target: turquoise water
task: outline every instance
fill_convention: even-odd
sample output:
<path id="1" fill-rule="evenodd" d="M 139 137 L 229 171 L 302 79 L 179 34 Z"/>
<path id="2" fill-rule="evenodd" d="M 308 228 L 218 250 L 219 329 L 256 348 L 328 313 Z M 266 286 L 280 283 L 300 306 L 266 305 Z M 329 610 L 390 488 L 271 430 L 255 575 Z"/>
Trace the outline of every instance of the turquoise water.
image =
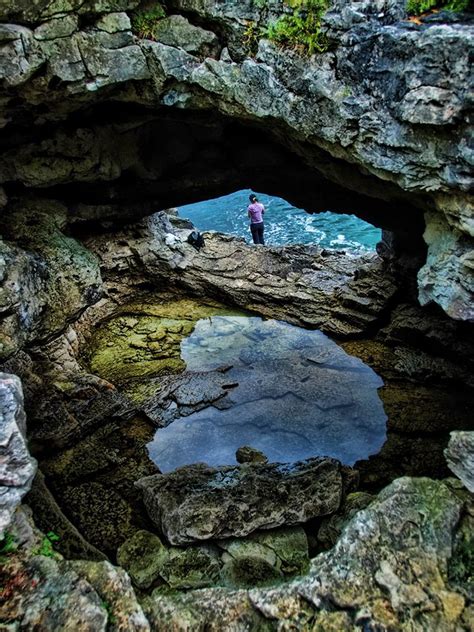
<path id="1" fill-rule="evenodd" d="M 342 249 L 358 252 L 373 251 L 377 242 L 381 240 L 381 230 L 376 228 L 352 215 L 341 215 L 328 212 L 310 215 L 303 210 L 293 207 L 283 199 L 255 192 L 266 208 L 265 219 L 265 240 L 268 245 L 305 244 L 319 244 L 322 248 Z M 251 242 L 246 210 L 249 203 L 250 190 L 243 190 L 219 198 L 181 207 L 179 213 L 181 217 L 190 219 L 199 231 L 211 230 L 240 236 Z"/>

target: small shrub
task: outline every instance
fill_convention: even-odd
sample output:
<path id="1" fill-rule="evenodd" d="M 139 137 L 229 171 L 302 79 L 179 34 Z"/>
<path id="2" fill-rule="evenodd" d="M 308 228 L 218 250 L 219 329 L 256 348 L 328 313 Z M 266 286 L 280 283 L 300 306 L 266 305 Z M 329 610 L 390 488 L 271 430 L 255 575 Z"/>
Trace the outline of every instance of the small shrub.
<path id="1" fill-rule="evenodd" d="M 249 21 L 244 32 L 243 41 L 245 47 L 250 55 L 255 55 L 258 49 L 258 43 L 260 38 L 263 34 L 262 29 L 253 21 Z"/>
<path id="2" fill-rule="evenodd" d="M 165 10 L 163 8 L 160 3 L 154 3 L 150 8 L 137 10 L 131 14 L 132 31 L 139 37 L 143 39 L 155 39 L 154 33 L 157 22 L 166 16 Z"/>
<path id="3" fill-rule="evenodd" d="M 408 13 L 412 15 L 419 15 L 434 9 L 439 9 L 448 10 L 456 12 L 460 12 L 466 10 L 470 4 L 470 0 L 408 0 L 406 7 Z"/>
<path id="4" fill-rule="evenodd" d="M 288 0 L 287 5 L 293 8 L 292 14 L 282 16 L 277 22 L 270 24 L 266 32 L 266 36 L 271 40 L 285 46 L 293 47 L 300 50 L 306 54 L 311 55 L 316 52 L 324 52 L 327 48 L 327 39 L 321 32 L 321 20 L 329 5 L 329 0 Z"/>

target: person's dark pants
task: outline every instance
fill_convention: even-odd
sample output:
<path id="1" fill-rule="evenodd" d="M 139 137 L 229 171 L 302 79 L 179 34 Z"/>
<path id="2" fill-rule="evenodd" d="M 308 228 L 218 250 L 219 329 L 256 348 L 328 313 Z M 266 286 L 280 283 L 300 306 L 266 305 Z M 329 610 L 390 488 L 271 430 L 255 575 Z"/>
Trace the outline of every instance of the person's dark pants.
<path id="1" fill-rule="evenodd" d="M 251 223 L 250 228 L 254 244 L 260 244 L 264 245 L 264 225 L 263 221 L 258 223 Z"/>

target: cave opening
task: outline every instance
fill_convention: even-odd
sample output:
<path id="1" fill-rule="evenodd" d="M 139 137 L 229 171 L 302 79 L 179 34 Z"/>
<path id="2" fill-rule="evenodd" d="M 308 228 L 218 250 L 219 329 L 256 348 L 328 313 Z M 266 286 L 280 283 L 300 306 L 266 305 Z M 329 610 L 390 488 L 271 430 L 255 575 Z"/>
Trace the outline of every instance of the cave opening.
<path id="1" fill-rule="evenodd" d="M 257 191 L 258 200 L 265 206 L 265 245 L 315 244 L 323 248 L 346 250 L 351 253 L 374 252 L 377 244 L 382 238 L 382 231 L 352 214 L 338 214 L 328 211 L 310 215 L 304 210 L 295 207 L 285 200 L 276 196 L 271 196 Z M 251 190 L 245 189 L 214 199 L 183 206 L 179 208 L 179 215 L 190 220 L 200 231 L 215 231 L 238 236 L 251 242 L 247 212 Z"/>
<path id="2" fill-rule="evenodd" d="M 382 407 L 386 416 L 368 440 L 379 444 L 365 454 L 353 455 L 363 493 L 374 492 L 400 475 L 447 475 L 443 454 L 449 432 L 446 417 L 455 429 L 468 427 L 473 393 L 459 384 L 466 378 L 458 366 L 430 354 L 440 339 L 450 360 L 464 357 L 456 330 L 434 315 L 428 326 L 415 307 L 416 274 L 426 254 L 423 214 L 416 201 L 392 185 L 286 135 L 282 129 L 270 130 L 212 114 L 150 111 L 108 105 L 69 119 L 64 126 L 34 131 L 39 136 L 29 146 L 19 133 L 19 146 L 4 148 L 12 178 L 4 184 L 10 205 L 1 219 L 5 239 L 33 256 L 31 265 L 38 272 L 39 296 L 59 279 L 60 292 L 25 319 L 37 304 L 22 302 L 22 321 L 33 325 L 17 346 L 27 350 L 8 359 L 5 367 L 24 379 L 31 446 L 45 478 L 37 482 L 29 499 L 40 527 L 62 531 L 62 552 L 71 556 L 79 550 L 86 557 L 105 555 L 121 562 L 120 547 L 138 530 L 158 534 L 134 484 L 157 473 L 147 448 L 160 425 L 165 429 L 210 407 L 234 393 L 236 379 L 223 364 L 211 379 L 203 370 L 185 371 L 176 351 L 185 333 L 199 321 L 195 299 L 206 300 L 207 309 L 246 310 L 252 318 L 275 319 L 317 336 L 328 335 L 340 345 L 336 348 L 364 361 L 384 381 L 371 408 Z M 348 258 L 338 230 L 327 248 L 298 243 L 288 248 L 255 249 L 223 231 L 207 235 L 204 249 L 196 252 L 185 240 L 193 226 L 186 223 L 186 205 L 250 190 L 287 201 L 292 208 L 307 210 L 301 221 L 316 221 L 329 209 L 342 219 L 350 212 L 375 227 L 381 258 L 365 251 Z M 322 399 L 330 400 L 323 409 L 345 414 L 345 389 L 341 387 L 341 401 L 334 395 L 337 369 L 329 367 L 334 374 Z M 46 169 L 43 159 L 48 152 L 56 152 L 56 168 Z M 317 528 L 311 521 L 298 532 L 303 539 Z M 358 440 L 350 428 L 343 440 L 350 446 Z M 282 381 L 275 370 L 266 372 L 267 382 Z M 301 375 L 301 389 L 315 384 Z M 181 208 L 179 216 L 161 209 Z M 359 412 L 355 424 L 368 414 Z M 51 239 L 58 249 L 51 255 Z M 180 309 L 166 309 L 176 301 Z M 80 532 L 81 539 L 64 520 Z M 21 265 L 29 265 L 27 253 Z"/>

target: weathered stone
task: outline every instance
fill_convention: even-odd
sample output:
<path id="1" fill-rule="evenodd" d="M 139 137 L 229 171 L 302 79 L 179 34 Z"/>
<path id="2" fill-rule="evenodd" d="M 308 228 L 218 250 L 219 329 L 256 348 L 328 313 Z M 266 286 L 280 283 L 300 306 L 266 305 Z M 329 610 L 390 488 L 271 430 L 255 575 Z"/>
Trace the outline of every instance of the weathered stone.
<path id="1" fill-rule="evenodd" d="M 459 319 L 471 319 L 472 296 L 469 259 L 474 231 L 470 195 L 473 154 L 469 144 L 470 64 L 473 25 L 464 17 L 443 12 L 422 19 L 420 24 L 407 21 L 404 5 L 336 0 L 323 17 L 322 30 L 329 42 L 328 50 L 308 58 L 263 39 L 258 33 L 286 12 L 280 3 L 270 3 L 264 12 L 256 3 L 174 0 L 166 5 L 172 15 L 158 23 L 160 42 L 132 40 L 124 11 L 137 6 L 133 0 L 64 0 L 15 3 L 7 0 L 2 4 L 1 49 L 5 81 L 10 90 L 2 94 L 1 126 L 14 130 L 28 121 L 53 123 L 58 129 L 69 113 L 81 111 L 86 103 L 125 101 L 146 107 L 128 128 L 137 141 L 136 127 L 157 103 L 189 110 L 199 109 L 248 122 L 254 138 L 256 129 L 263 131 L 267 140 L 225 153 L 217 134 L 202 153 L 206 166 L 199 157 L 190 160 L 190 177 L 182 177 L 183 155 L 172 149 L 181 169 L 177 186 L 163 186 L 163 156 L 150 156 L 143 144 L 118 150 L 114 141 L 104 147 L 99 137 L 90 149 L 94 155 L 100 145 L 100 162 L 115 166 L 107 173 L 92 159 L 88 183 L 97 182 L 95 211 L 123 213 L 123 190 L 131 191 L 130 198 L 143 197 L 148 210 L 180 202 L 166 198 L 167 192 L 187 200 L 198 191 L 208 196 L 253 181 L 275 190 L 290 188 L 293 177 L 284 161 L 272 162 L 272 143 L 284 146 L 312 168 L 306 185 L 296 187 L 305 190 L 303 208 L 365 211 L 370 206 L 378 222 L 409 224 L 409 230 L 420 220 L 415 207 L 448 221 L 442 230 L 447 241 L 429 242 L 429 262 L 420 276 L 420 299 L 440 303 L 447 313 Z M 85 178 L 68 153 L 82 129 L 73 130 L 69 122 L 61 150 L 63 158 L 44 170 L 42 143 L 17 143 L 1 154 L 0 181 L 30 183 L 33 171 L 41 171 L 41 187 L 60 182 L 70 188 L 69 198 L 79 201 L 73 213 L 90 206 L 90 194 L 78 200 L 75 184 Z M 200 59 L 186 51 L 190 41 L 216 47 L 217 33 L 228 54 L 220 59 Z M 80 31 L 66 37 L 78 15 L 88 16 Z M 180 147 L 191 153 L 196 138 L 191 134 Z M 195 23 L 211 25 L 215 33 L 187 23 L 190 15 Z M 243 173 L 253 156 L 259 156 L 255 168 Z M 449 260 L 450 280 L 440 263 Z M 113 124 L 108 131 L 111 140 L 117 137 Z M 24 24 L 35 26 L 39 39 Z M 149 127 L 145 122 L 143 133 L 148 138 Z M 208 159 L 213 152 L 217 157 L 214 163 Z M 165 181 L 173 180 L 170 168 Z M 21 25 L 4 24 L 16 19 Z"/>
<path id="2" fill-rule="evenodd" d="M 469 491 L 474 493 L 474 432 L 464 432 L 456 431 L 451 433 L 449 444 L 445 451 L 445 455 L 450 469 L 458 476 Z"/>
<path id="3" fill-rule="evenodd" d="M 117 562 L 128 572 L 134 583 L 138 588 L 145 589 L 153 585 L 156 581 L 160 579 L 163 564 L 168 558 L 168 550 L 163 544 L 158 536 L 144 530 L 140 530 L 122 544 L 117 551 Z"/>
<path id="4" fill-rule="evenodd" d="M 137 532 L 119 548 L 117 555 L 118 562 L 128 571 L 135 585 L 142 589 L 147 589 L 164 581 L 173 589 L 179 589 L 198 588 L 215 584 L 219 578 L 220 564 L 217 552 L 209 547 L 189 547 L 181 549 L 174 547 L 165 547 L 157 535 L 142 530 Z"/>
<path id="5" fill-rule="evenodd" d="M 20 381 L 16 376 L 0 373 L 0 539 L 4 536 L 16 509 L 20 504 L 23 497 L 30 489 L 36 470 L 36 461 L 29 454 L 26 441 L 26 418 L 23 406 L 23 395 Z"/>
<path id="6" fill-rule="evenodd" d="M 108 562 L 97 562 L 71 561 L 66 564 L 67 568 L 71 568 L 81 578 L 88 582 L 100 597 L 102 607 L 106 610 L 108 617 L 108 624 L 107 629 L 116 632 L 126 631 L 135 632 L 149 632 L 150 626 L 137 599 L 128 576 L 123 569 L 114 567 Z"/>
<path id="7" fill-rule="evenodd" d="M 0 324 L 1 338 L 0 357 L 6 358 L 27 342 L 44 339 L 65 329 L 68 321 L 76 317 L 89 305 L 97 301 L 100 295 L 101 282 L 98 259 L 75 240 L 64 235 L 61 231 L 65 223 L 66 208 L 56 203 L 24 203 L 0 218 L 0 226 L 4 239 L 0 241 L 0 312 L 7 312 Z M 11 240 L 21 240 L 22 248 L 12 245 Z"/>
<path id="8" fill-rule="evenodd" d="M 323 518 L 317 534 L 317 540 L 326 550 L 335 545 L 344 527 L 358 511 L 366 508 L 375 497 L 365 492 L 354 492 L 346 497 L 343 504 L 338 512 L 327 518 Z"/>
<path id="9" fill-rule="evenodd" d="M 261 588 L 247 591 L 215 589 L 192 591 L 180 596 L 169 596 L 156 593 L 144 604 L 151 623 L 164 621 L 170 629 L 185 630 L 186 626 L 205 627 L 215 631 L 226 630 L 230 624 L 247 626 L 251 629 L 309 629 L 321 631 L 348 632 L 363 626 L 376 628 L 399 629 L 408 624 L 414 630 L 438 629 L 453 630 L 469 618 L 471 611 L 465 597 L 448 582 L 446 571 L 463 502 L 443 483 L 429 480 L 404 478 L 396 481 L 384 490 L 370 506 L 355 515 L 332 550 L 314 558 L 308 575 L 278 588 Z"/>
<path id="10" fill-rule="evenodd" d="M 241 446 L 236 452 L 236 458 L 237 462 L 242 464 L 247 463 L 267 463 L 268 459 L 263 452 L 250 446 Z"/>
<path id="11" fill-rule="evenodd" d="M 304 461 L 292 465 L 284 464 L 254 464 L 243 467 L 226 467 L 214 469 L 202 464 L 184 467 L 165 475 L 158 475 L 142 479 L 136 483 L 143 492 L 145 505 L 152 520 L 161 529 L 172 544 L 182 544 L 205 539 L 247 535 L 256 529 L 298 524 L 316 516 L 330 514 L 338 509 L 343 488 L 343 480 L 338 462 L 332 459 L 323 458 Z"/>
<path id="12" fill-rule="evenodd" d="M 471 299 L 474 291 L 474 270 L 470 264 L 472 253 L 472 245 L 471 240 L 458 230 L 449 226 L 445 219 L 433 213 L 426 215 L 426 229 L 423 237 L 428 245 L 428 254 L 426 263 L 418 273 L 419 297 L 420 303 L 424 305 L 434 300 L 453 318 L 461 320 L 474 321 L 474 307 Z"/>
<path id="13" fill-rule="evenodd" d="M 268 566 L 273 568 L 269 576 L 261 579 L 263 580 L 292 575 L 302 574 L 308 570 L 309 563 L 308 550 L 308 541 L 305 531 L 300 527 L 293 527 L 253 533 L 249 535 L 244 539 L 231 539 L 219 541 L 217 545 L 224 550 L 223 561 L 227 564 L 222 574 L 228 582 L 232 578 L 231 585 L 238 587 L 252 587 L 252 580 L 244 573 L 246 565 L 249 570 L 257 568 L 252 563 L 253 559 L 265 562 L 262 569 Z M 242 565 L 238 564 L 242 560 Z"/>
<path id="14" fill-rule="evenodd" d="M 371 328 L 386 308 L 397 290 L 395 280 L 376 254 L 350 258 L 342 253 L 323 251 L 314 246 L 269 247 L 264 249 L 254 249 L 238 238 L 211 233 L 206 235 L 206 245 L 198 252 L 185 242 L 189 231 L 174 229 L 165 213 L 157 213 L 142 223 L 140 233 L 134 228 L 134 237 L 121 231 L 116 237 L 121 241 L 125 241 L 141 261 L 147 274 L 156 282 L 167 282 L 176 275 L 181 286 L 186 286 L 193 294 L 218 295 L 235 304 L 243 305 L 259 313 L 300 325 L 320 329 L 326 333 L 341 336 L 362 332 Z M 109 237 L 96 240 L 93 247 L 102 257 L 104 268 L 115 267 L 117 263 Z M 166 234 L 171 234 L 179 239 L 172 245 L 166 244 Z M 286 307 L 290 294 L 292 298 L 291 314 Z"/>
<path id="15" fill-rule="evenodd" d="M 198 55 L 205 57 L 217 55 L 219 50 L 219 42 L 217 36 L 211 31 L 207 31 L 199 27 L 193 26 L 187 19 L 180 15 L 172 15 L 159 21 L 154 28 L 154 37 L 163 44 L 182 49 L 188 53 Z"/>
<path id="16" fill-rule="evenodd" d="M 69 559 L 79 558 L 83 560 L 102 561 L 107 559 L 104 553 L 89 543 L 64 514 L 46 484 L 42 472 L 38 471 L 33 482 L 32 487 L 25 499 L 26 504 L 34 511 L 35 524 L 46 533 L 52 531 L 60 538 L 56 543 L 56 550 Z"/>

